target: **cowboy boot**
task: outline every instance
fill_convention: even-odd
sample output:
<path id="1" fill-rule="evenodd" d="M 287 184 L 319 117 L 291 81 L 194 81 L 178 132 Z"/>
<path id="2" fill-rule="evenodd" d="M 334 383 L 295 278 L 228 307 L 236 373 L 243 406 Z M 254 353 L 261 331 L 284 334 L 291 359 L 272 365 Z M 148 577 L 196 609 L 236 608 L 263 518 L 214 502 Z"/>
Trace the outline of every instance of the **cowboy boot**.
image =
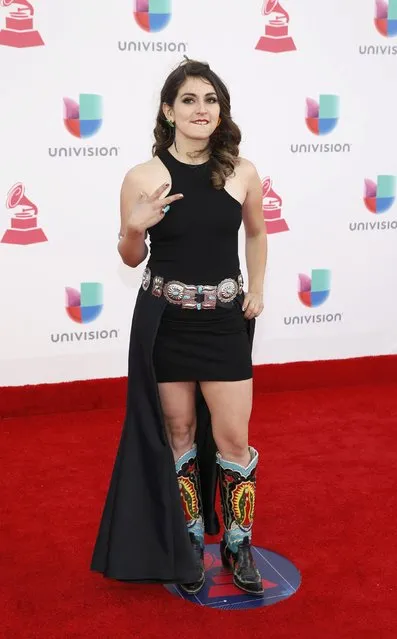
<path id="1" fill-rule="evenodd" d="M 187 527 L 197 568 L 200 576 L 196 582 L 187 584 L 179 584 L 180 588 L 190 595 L 196 594 L 200 591 L 204 584 L 205 579 L 204 562 L 204 526 L 199 472 L 197 460 L 197 446 L 194 444 L 193 448 L 187 452 L 177 460 L 176 465 L 177 476 L 181 499 Z"/>
<path id="2" fill-rule="evenodd" d="M 246 468 L 238 464 L 224 460 L 218 451 L 217 456 L 222 511 L 225 528 L 224 535 L 220 545 L 221 557 L 224 567 L 231 569 L 233 573 L 233 579 L 236 586 L 252 595 L 262 595 L 264 591 L 261 576 L 255 565 L 251 549 L 252 528 L 254 515 L 256 486 L 256 469 L 258 461 L 258 452 L 250 446 L 251 461 Z"/>

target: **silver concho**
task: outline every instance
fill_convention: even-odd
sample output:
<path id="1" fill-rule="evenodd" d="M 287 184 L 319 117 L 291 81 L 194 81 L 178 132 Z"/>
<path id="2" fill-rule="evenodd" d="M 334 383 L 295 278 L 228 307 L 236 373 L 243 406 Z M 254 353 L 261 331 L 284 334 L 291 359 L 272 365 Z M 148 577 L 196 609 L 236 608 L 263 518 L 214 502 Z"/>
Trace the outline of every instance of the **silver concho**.
<path id="1" fill-rule="evenodd" d="M 238 293 L 239 295 L 243 292 L 244 282 L 243 277 L 240 273 L 237 279 L 238 287 Z"/>
<path id="2" fill-rule="evenodd" d="M 151 279 L 151 272 L 150 268 L 146 267 L 143 273 L 142 280 L 142 287 L 144 291 L 147 291 L 149 287 Z"/>
<path id="3" fill-rule="evenodd" d="M 236 281 L 232 279 L 224 279 L 218 286 L 217 291 L 217 295 L 218 299 L 222 302 L 230 302 L 235 299 L 235 298 L 238 293 L 238 285 Z"/>
<path id="4" fill-rule="evenodd" d="M 153 279 L 152 292 L 153 295 L 157 297 L 161 297 L 163 290 L 164 278 L 163 278 L 159 276 L 155 276 Z"/>
<path id="5" fill-rule="evenodd" d="M 164 295 L 168 302 L 175 304 L 179 304 L 183 301 L 185 290 L 185 285 L 178 281 L 170 281 L 165 284 L 164 289 Z"/>

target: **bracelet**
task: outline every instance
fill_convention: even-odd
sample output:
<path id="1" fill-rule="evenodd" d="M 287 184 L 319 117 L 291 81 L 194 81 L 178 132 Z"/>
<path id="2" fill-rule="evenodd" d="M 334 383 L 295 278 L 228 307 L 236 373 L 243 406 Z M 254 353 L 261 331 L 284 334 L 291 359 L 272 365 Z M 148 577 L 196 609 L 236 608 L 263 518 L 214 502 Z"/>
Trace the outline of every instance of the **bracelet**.
<path id="1" fill-rule="evenodd" d="M 120 232 L 118 234 L 118 239 L 120 240 L 125 237 L 126 237 L 126 234 L 124 234 Z M 145 240 L 148 234 L 147 228 L 144 232 L 144 234 Z"/>

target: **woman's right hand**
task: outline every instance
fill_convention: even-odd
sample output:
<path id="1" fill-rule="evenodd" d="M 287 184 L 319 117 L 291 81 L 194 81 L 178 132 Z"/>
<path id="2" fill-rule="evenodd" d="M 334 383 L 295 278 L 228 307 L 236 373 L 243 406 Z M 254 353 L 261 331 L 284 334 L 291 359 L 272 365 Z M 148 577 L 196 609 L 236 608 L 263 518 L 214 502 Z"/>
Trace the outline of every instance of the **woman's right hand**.
<path id="1" fill-rule="evenodd" d="M 164 217 L 165 213 L 163 209 L 174 202 L 183 198 L 183 194 L 177 194 L 161 199 L 159 198 L 170 185 L 166 183 L 157 189 L 149 197 L 145 192 L 141 192 L 140 198 L 131 213 L 127 223 L 127 232 L 137 233 L 144 233 L 146 229 L 152 227 L 161 221 Z"/>

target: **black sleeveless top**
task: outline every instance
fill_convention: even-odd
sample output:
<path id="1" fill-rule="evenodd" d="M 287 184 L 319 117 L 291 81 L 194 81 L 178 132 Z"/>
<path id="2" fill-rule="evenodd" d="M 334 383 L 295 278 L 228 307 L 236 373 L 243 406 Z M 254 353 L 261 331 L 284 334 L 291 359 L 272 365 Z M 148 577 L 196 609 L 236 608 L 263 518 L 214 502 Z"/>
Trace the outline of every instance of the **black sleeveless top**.
<path id="1" fill-rule="evenodd" d="M 224 189 L 218 190 L 212 186 L 210 161 L 199 165 L 190 165 L 179 161 L 167 150 L 157 155 L 169 171 L 172 180 L 171 189 L 168 195 L 182 193 L 184 198 L 171 204 L 164 218 L 156 225 L 148 229 L 150 240 L 150 257 L 147 265 L 151 270 L 152 276 L 159 275 L 166 281 L 175 279 L 187 284 L 218 284 L 225 278 L 236 278 L 240 272 L 238 249 L 238 234 L 242 219 L 242 205 Z"/>

